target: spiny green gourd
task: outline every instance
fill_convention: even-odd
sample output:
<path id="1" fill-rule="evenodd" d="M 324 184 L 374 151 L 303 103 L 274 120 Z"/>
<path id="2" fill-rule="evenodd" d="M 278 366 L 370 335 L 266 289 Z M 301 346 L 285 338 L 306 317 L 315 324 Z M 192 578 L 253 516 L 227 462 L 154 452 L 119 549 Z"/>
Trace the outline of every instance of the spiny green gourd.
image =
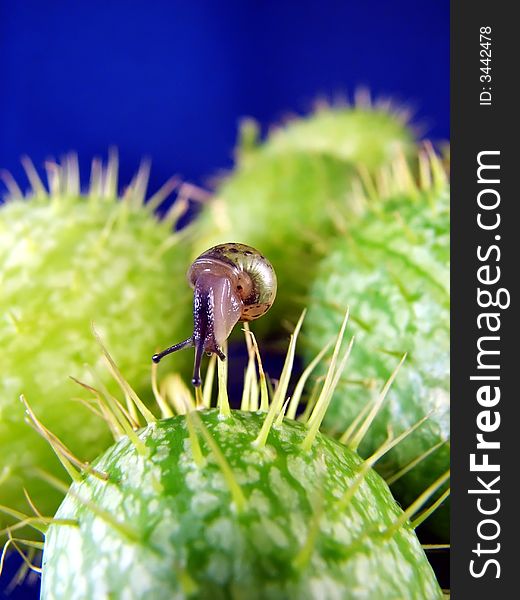
<path id="1" fill-rule="evenodd" d="M 136 599 L 204 598 L 293 599 L 442 599 L 442 594 L 410 520 L 448 475 L 444 476 L 405 511 L 398 507 L 383 479 L 372 469 L 372 465 L 410 432 L 388 441 L 365 462 L 348 445 L 332 440 L 318 431 L 337 381 L 351 350 L 351 344 L 344 348 L 345 317 L 315 409 L 296 421 L 284 414 L 296 410 L 302 386 L 298 384 L 290 404 L 286 400 L 300 322 L 291 340 L 278 386 L 270 400 L 255 338 L 246 333 L 249 352 L 241 410 L 230 410 L 226 389 L 226 363 L 218 362 L 218 402 L 214 409 L 211 394 L 215 357 L 211 360 L 203 390 L 196 388 L 196 400 L 177 376 L 169 376 L 161 390 L 153 383 L 162 418 L 158 420 L 147 413 L 144 427 L 125 418 L 113 401 L 92 389 L 119 441 L 82 472 L 76 471 L 58 447 L 57 452 L 75 480 L 51 524 L 36 520 L 32 524 L 45 531 L 42 589 L 42 599 L 90 600 L 104 597 Z M 44 480 L 67 492 L 67 486 L 45 475 Z M 42 426 L 31 411 L 35 423 Z"/>
<path id="2" fill-rule="evenodd" d="M 410 169 L 401 161 L 394 164 L 392 170 L 380 173 L 379 181 L 370 186 L 368 180 L 365 192 L 369 214 L 341 238 L 331 244 L 328 255 L 322 262 L 311 292 L 311 298 L 305 331 L 307 361 L 311 361 L 315 352 L 333 335 L 341 319 L 342 306 L 348 305 L 351 311 L 352 327 L 356 341 L 348 367 L 339 382 L 335 396 L 324 420 L 324 431 L 337 432 L 342 423 L 352 421 L 377 398 L 379 390 L 394 368 L 396 358 L 406 352 L 406 360 L 375 421 L 360 447 L 362 457 L 372 453 L 386 438 L 389 427 L 396 435 L 426 414 L 431 413 L 427 423 L 386 456 L 377 467 L 391 483 L 397 498 L 405 505 L 449 466 L 449 186 L 442 164 L 430 151 L 420 154 L 418 184 Z M 444 540 L 449 539 L 449 515 L 447 504 L 428 522 L 430 530 Z"/>
<path id="3" fill-rule="evenodd" d="M 237 152 L 237 164 L 232 173 L 222 181 L 214 198 L 205 204 L 201 215 L 197 251 L 215 244 L 235 240 L 257 247 L 269 257 L 277 273 L 280 287 L 286 291 L 272 309 L 270 319 L 259 323 L 254 329 L 261 337 L 269 330 L 276 333 L 285 321 L 293 322 L 305 304 L 308 290 L 318 260 L 326 249 L 326 241 L 339 234 L 338 223 L 354 220 L 361 207 L 350 201 L 349 191 L 359 169 L 372 173 L 399 155 L 410 153 L 414 145 L 412 132 L 406 123 L 406 113 L 389 107 L 371 103 L 364 98 L 352 106 L 338 107 L 322 107 L 307 118 L 297 118 L 272 131 L 263 143 L 258 143 L 258 131 L 250 120 L 242 127 L 242 140 Z"/>
<path id="4" fill-rule="evenodd" d="M 31 468 L 56 469 L 52 454 L 39 436 L 24 423 L 24 408 L 18 397 L 23 393 L 47 425 L 75 452 L 87 458 L 93 458 L 110 443 L 110 432 L 78 399 L 88 397 L 69 377 L 86 379 L 87 364 L 94 365 L 98 353 L 90 331 L 92 320 L 100 328 L 133 386 L 144 393 L 149 381 L 149 366 L 152 353 L 173 336 L 182 335 L 189 322 L 190 296 L 185 274 L 189 251 L 185 238 L 190 232 L 173 233 L 172 228 L 182 208 L 178 203 L 161 223 L 152 212 L 171 191 L 175 182 L 169 182 L 144 204 L 149 169 L 144 163 L 122 198 L 118 197 L 117 156 L 113 153 L 106 168 L 97 160 L 93 162 L 90 184 L 86 193 L 81 193 L 77 159 L 73 154 L 60 164 L 47 164 L 48 188 L 41 181 L 32 163 L 26 160 L 25 165 L 32 189 L 25 195 L 10 177 L 5 178 L 11 194 L 0 208 L 0 374 L 0 502 L 23 511 L 28 507 L 22 491 Z M 34 479 L 31 486 L 33 500 L 38 508 L 47 514 L 57 507 L 58 497 Z M 108 385 L 111 378 L 106 375 L 98 385 Z"/>

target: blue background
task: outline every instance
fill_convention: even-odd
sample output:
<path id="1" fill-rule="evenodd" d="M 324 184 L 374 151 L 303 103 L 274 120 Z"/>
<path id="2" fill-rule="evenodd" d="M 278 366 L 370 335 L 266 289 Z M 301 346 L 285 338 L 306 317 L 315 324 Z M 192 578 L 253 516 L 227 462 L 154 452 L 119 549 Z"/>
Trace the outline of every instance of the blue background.
<path id="1" fill-rule="evenodd" d="M 112 144 L 120 148 L 123 179 L 127 182 L 144 154 L 152 159 L 152 183 L 157 186 L 174 173 L 200 184 L 220 169 L 231 167 L 238 118 L 247 114 L 258 119 L 264 127 L 292 112 L 306 112 L 318 96 L 352 93 L 358 85 L 367 85 L 375 95 L 389 95 L 416 108 L 416 120 L 425 134 L 436 139 L 449 139 L 449 0 L 343 1 L 195 0 L 191 1 L 73 0 L 0 0 L 0 165 L 23 181 L 19 158 L 26 153 L 38 164 L 71 150 L 79 151 L 82 165 L 88 165 L 92 155 L 104 155 Z"/>
<path id="2" fill-rule="evenodd" d="M 198 1 L 64 0 L 0 0 L 0 165 L 25 185 L 19 158 L 27 153 L 40 168 L 45 159 L 73 150 L 79 151 L 81 165 L 87 167 L 93 155 L 105 156 L 110 145 L 119 147 L 123 183 L 129 180 L 143 155 L 152 159 L 151 185 L 156 188 L 174 173 L 200 184 L 223 168 L 230 168 L 238 120 L 245 115 L 256 117 L 264 128 L 291 113 L 308 112 L 316 98 L 352 93 L 360 84 L 369 87 L 373 94 L 391 96 L 415 109 L 415 121 L 427 136 L 436 140 L 449 139 L 449 0 L 341 1 L 292 1 L 202 0 Z M 38 597 L 26 587 L 15 592 L 12 598 Z M 10 576 L 0 578 L 0 598 Z M 12 572 L 14 560 L 10 558 L 8 570 Z"/>

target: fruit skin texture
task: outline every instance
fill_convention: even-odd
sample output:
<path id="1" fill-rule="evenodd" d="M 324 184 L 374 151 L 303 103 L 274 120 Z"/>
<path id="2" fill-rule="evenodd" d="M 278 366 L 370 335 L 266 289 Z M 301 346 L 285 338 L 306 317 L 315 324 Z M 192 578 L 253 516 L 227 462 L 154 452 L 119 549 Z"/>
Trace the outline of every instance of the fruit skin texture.
<path id="1" fill-rule="evenodd" d="M 401 526 L 392 537 L 384 539 L 380 533 L 402 514 L 382 479 L 372 470 L 344 508 L 339 501 L 354 480 L 362 461 L 354 452 L 320 433 L 308 453 L 299 448 L 307 430 L 303 424 L 287 420 L 270 432 L 266 447 L 253 447 L 265 415 L 235 411 L 224 421 L 214 408 L 199 416 L 227 461 L 246 499 L 241 511 L 218 462 L 202 436 L 198 436 L 205 464 L 196 464 L 185 415 L 161 421 L 147 427 L 140 435 L 149 451 L 148 457 L 140 456 L 126 437 L 117 442 L 94 465 L 109 475 L 108 482 L 90 476 L 72 487 L 55 517 L 78 519 L 79 526 L 52 525 L 47 534 L 44 552 L 42 590 L 42 599 L 153 598 L 157 600 L 177 598 L 320 599 L 435 599 L 443 597 L 420 545 L 409 525 Z M 131 528 L 133 539 L 128 538 L 92 511 L 92 504 Z"/>
<path id="2" fill-rule="evenodd" d="M 399 117 L 380 109 L 352 107 L 323 109 L 304 119 L 296 119 L 271 133 L 264 143 L 258 144 L 256 139 L 249 141 L 247 127 L 243 129 L 236 168 L 222 181 L 213 200 L 206 204 L 201 214 L 197 250 L 201 251 L 210 246 L 232 240 L 251 245 L 263 253 L 273 265 L 278 277 L 280 293 L 267 319 L 255 324 L 254 331 L 261 335 L 280 331 L 280 323 L 296 321 L 305 304 L 308 291 L 318 260 L 326 248 L 323 242 L 338 235 L 338 217 L 349 224 L 361 208 L 349 201 L 348 193 L 360 167 L 371 173 L 411 149 L 413 145 L 411 132 Z"/>
<path id="3" fill-rule="evenodd" d="M 405 352 L 407 356 L 375 421 L 371 426 L 360 448 L 362 457 L 370 454 L 387 438 L 389 426 L 395 435 L 415 424 L 430 411 L 434 411 L 422 426 L 399 444 L 378 463 L 377 469 L 386 477 L 396 472 L 436 444 L 449 438 L 449 190 L 446 183 L 413 194 L 401 192 L 386 201 L 384 209 L 368 216 L 343 238 L 332 245 L 330 254 L 322 263 L 311 293 L 311 301 L 304 327 L 307 361 L 334 335 L 345 306 L 350 306 L 350 331 L 355 337 L 354 347 L 322 426 L 325 431 L 341 433 L 341 424 L 351 422 L 367 403 L 375 400 Z M 439 448 L 393 485 L 392 490 L 402 505 L 407 506 L 440 475 L 449 469 L 449 442 Z M 424 523 L 441 539 L 449 540 L 449 513 L 446 504 Z"/>
<path id="4" fill-rule="evenodd" d="M 164 245 L 172 241 L 171 224 L 161 223 L 142 205 L 130 200 L 118 201 L 115 194 L 108 197 L 59 194 L 7 201 L 0 209 L 0 345 L 2 349 L 0 389 L 0 503 L 24 512 L 30 511 L 23 495 L 23 487 L 27 488 L 35 504 L 43 514 L 53 514 L 61 497 L 49 490 L 48 485 L 31 476 L 31 469 L 37 467 L 62 476 L 63 472 L 48 444 L 24 422 L 24 408 L 18 397 L 23 393 L 41 421 L 77 455 L 88 460 L 110 445 L 111 436 L 105 424 L 77 401 L 77 397 L 90 398 L 90 394 L 68 378 L 72 375 L 82 381 L 92 382 L 86 364 L 95 365 L 101 354 L 90 328 L 93 321 L 133 386 L 140 391 L 148 390 L 151 356 L 157 348 L 189 330 L 191 297 L 185 274 L 189 261 L 189 250 L 181 239 L 169 247 Z M 114 391 L 111 376 L 106 372 L 100 379 Z"/>

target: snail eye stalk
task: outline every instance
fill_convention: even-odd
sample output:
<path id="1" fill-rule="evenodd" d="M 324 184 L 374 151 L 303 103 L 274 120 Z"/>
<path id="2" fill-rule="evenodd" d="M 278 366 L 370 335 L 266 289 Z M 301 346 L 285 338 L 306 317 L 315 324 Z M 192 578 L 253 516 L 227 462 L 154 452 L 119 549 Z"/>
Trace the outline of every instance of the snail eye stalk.
<path id="1" fill-rule="evenodd" d="M 152 361 L 156 364 L 160 362 L 162 358 L 170 354 L 182 349 L 186 347 L 191 347 L 194 345 L 192 336 L 187 339 L 166 349 L 159 353 L 152 355 Z"/>

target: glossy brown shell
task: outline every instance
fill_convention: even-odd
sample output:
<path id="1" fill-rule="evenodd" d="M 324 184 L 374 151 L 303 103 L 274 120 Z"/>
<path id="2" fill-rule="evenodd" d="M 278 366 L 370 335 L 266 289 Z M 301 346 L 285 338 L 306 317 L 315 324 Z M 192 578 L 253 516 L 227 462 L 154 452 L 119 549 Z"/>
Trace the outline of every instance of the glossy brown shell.
<path id="1" fill-rule="evenodd" d="M 271 264 L 257 249 L 244 244 L 231 242 L 212 247 L 195 259 L 188 273 L 188 279 L 193 287 L 199 271 L 209 269 L 214 265 L 220 270 L 225 266 L 229 268 L 229 274 L 237 280 L 237 291 L 243 302 L 241 321 L 251 321 L 264 315 L 270 308 L 275 298 L 277 289 L 277 281 L 275 272 Z M 249 293 L 244 297 L 241 281 L 244 275 L 249 277 L 251 284 Z"/>

